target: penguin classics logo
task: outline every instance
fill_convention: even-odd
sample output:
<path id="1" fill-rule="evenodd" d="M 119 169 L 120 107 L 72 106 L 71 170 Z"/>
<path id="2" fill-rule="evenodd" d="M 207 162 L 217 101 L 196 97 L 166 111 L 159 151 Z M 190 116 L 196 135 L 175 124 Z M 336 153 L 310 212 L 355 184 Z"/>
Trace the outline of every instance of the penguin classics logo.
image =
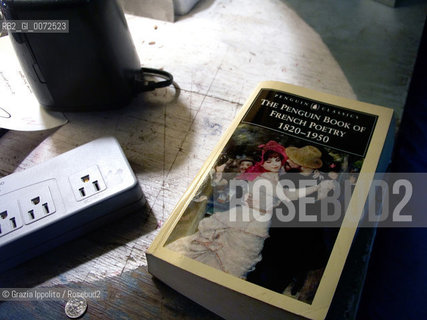
<path id="1" fill-rule="evenodd" d="M 311 105 L 311 110 L 312 110 L 316 111 L 320 109 L 320 106 L 318 104 L 314 103 Z"/>

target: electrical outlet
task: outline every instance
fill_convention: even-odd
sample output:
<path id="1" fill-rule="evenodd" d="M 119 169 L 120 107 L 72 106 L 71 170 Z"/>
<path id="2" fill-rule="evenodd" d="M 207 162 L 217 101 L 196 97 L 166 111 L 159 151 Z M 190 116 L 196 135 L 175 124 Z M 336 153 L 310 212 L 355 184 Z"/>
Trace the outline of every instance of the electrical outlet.
<path id="1" fill-rule="evenodd" d="M 47 216 L 56 212 L 55 205 L 49 188 L 46 183 L 40 183 L 20 190 L 21 195 L 18 201 L 21 211 L 23 215 L 25 224 L 33 223 Z"/>
<path id="2" fill-rule="evenodd" d="M 5 196 L 1 196 L 0 199 L 0 238 L 11 232 L 17 230 L 22 227 L 23 224 L 19 208 L 17 202 L 12 200 L 11 197 Z"/>
<path id="3" fill-rule="evenodd" d="M 87 169 L 81 171 L 69 177 L 70 184 L 73 191 L 75 197 L 77 201 L 80 201 L 99 193 L 105 190 L 106 186 L 99 169 L 97 165 L 94 165 Z"/>
<path id="4" fill-rule="evenodd" d="M 141 208 L 145 202 L 140 186 L 117 140 L 111 137 L 107 137 L 98 139 L 53 158 L 32 168 L 0 178 L 0 272 L 85 233 L 105 223 Z"/>

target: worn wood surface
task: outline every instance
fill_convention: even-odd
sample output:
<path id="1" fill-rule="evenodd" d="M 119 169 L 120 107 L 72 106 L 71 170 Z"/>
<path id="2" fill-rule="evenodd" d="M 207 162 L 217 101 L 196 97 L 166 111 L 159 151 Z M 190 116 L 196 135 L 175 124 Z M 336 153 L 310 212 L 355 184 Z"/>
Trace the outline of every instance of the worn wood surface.
<path id="1" fill-rule="evenodd" d="M 345 75 L 321 37 L 282 0 L 252 1 L 209 0 L 200 2 L 190 14 L 172 23 L 131 16 L 126 16 L 142 63 L 146 67 L 162 68 L 174 74 L 176 86 L 141 95 L 129 106 L 123 109 L 103 112 L 66 114 L 70 122 L 63 127 L 43 132 L 8 132 L 0 138 L 0 176 L 26 169 L 82 144 L 105 135 L 115 136 L 120 142 L 139 181 L 147 202 L 146 208 L 32 260 L 0 276 L 0 287 L 46 287 L 96 289 L 102 291 L 102 300 L 88 299 L 89 309 L 82 319 L 215 319 L 216 316 L 152 278 L 147 272 L 145 251 L 200 167 L 257 83 L 266 80 L 277 80 L 351 98 L 357 98 Z M 64 309 L 65 301 L 41 302 L 0 302 L 0 319 L 65 319 Z"/>

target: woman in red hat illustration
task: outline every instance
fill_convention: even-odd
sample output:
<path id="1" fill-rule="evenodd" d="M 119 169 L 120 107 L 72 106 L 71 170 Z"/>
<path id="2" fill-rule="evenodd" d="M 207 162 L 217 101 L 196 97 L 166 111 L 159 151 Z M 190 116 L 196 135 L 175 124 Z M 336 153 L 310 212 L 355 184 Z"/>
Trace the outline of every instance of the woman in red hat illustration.
<path id="1" fill-rule="evenodd" d="M 288 222 L 282 222 L 273 215 L 269 232 L 269 237 L 265 242 L 261 254 L 263 258 L 247 276 L 247 280 L 251 282 L 280 293 L 285 293 L 305 302 L 311 303 L 319 283 L 330 252 L 325 243 L 325 237 L 335 235 L 335 231 L 313 226 L 308 227 L 301 224 L 294 228 L 289 227 Z M 289 168 L 286 175 L 286 180 L 291 180 L 296 188 L 300 188 L 305 181 L 317 181 L 318 191 L 312 195 L 316 200 L 320 200 L 326 197 L 329 191 L 333 189 L 335 184 L 332 180 L 337 178 L 339 167 L 335 163 L 332 168 L 330 162 L 324 161 L 328 158 L 317 147 L 310 145 L 298 148 L 290 146 L 286 148 L 288 159 Z M 321 210 L 320 201 L 301 204 L 297 201 L 293 202 L 296 213 L 320 214 Z M 321 173 L 329 171 L 330 175 L 327 180 Z"/>

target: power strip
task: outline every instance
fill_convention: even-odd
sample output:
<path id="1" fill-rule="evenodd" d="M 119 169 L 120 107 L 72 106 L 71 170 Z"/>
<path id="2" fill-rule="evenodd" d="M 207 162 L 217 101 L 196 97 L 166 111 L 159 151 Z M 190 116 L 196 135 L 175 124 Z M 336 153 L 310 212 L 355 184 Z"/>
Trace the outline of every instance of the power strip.
<path id="1" fill-rule="evenodd" d="M 115 218 L 134 211 L 143 206 L 144 198 L 138 182 L 117 140 L 111 137 L 105 137 L 90 142 L 24 171 L 12 174 L 0 179 L 0 271 L 3 271 L 76 237 Z"/>

